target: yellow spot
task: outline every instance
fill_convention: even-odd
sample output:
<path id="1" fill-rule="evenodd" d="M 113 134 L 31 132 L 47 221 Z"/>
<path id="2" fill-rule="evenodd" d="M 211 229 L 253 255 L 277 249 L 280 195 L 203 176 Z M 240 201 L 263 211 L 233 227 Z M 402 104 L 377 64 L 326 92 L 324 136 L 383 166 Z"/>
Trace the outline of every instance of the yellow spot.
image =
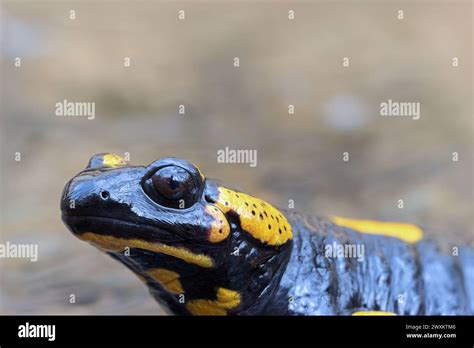
<path id="1" fill-rule="evenodd" d="M 241 302 L 241 297 L 239 293 L 233 290 L 228 289 L 224 288 L 218 288 L 217 291 L 216 300 L 212 300 L 202 299 L 192 300 L 187 303 L 186 307 L 192 315 L 227 315 L 227 310 L 229 309 L 236 308 Z"/>
<path id="2" fill-rule="evenodd" d="M 211 268 L 213 265 L 212 259 L 208 256 L 204 254 L 198 254 L 184 248 L 171 246 L 160 243 L 154 243 L 137 239 L 127 239 L 93 233 L 91 232 L 87 232 L 82 234 L 78 235 L 79 238 L 89 242 L 96 247 L 107 251 L 118 252 L 122 252 L 125 247 L 139 248 L 142 249 L 161 253 L 178 258 L 186 262 L 206 268 Z"/>
<path id="3" fill-rule="evenodd" d="M 163 287 L 168 291 L 176 294 L 180 294 L 184 293 L 181 283 L 179 278 L 180 278 L 179 274 L 173 271 L 167 269 L 161 268 L 157 268 L 152 270 L 147 271 L 148 275 L 154 279 Z"/>
<path id="4" fill-rule="evenodd" d="M 271 205 L 262 200 L 243 193 L 234 191 L 219 186 L 219 195 L 216 204 L 222 211 L 226 213 L 232 211 L 238 215 L 240 219 L 241 227 L 255 238 L 264 243 L 275 246 L 281 245 L 292 239 L 292 232 L 291 227 L 287 220 L 282 213 Z"/>
<path id="5" fill-rule="evenodd" d="M 109 153 L 103 155 L 103 161 L 102 159 L 103 165 L 103 166 L 112 167 L 122 166 L 127 164 L 123 157 L 120 156 L 116 154 Z"/>
<path id="6" fill-rule="evenodd" d="M 226 308 L 229 309 L 237 307 L 240 304 L 241 298 L 239 293 L 233 290 L 228 289 L 224 288 L 218 288 L 217 293 L 217 303 L 218 301 L 220 307 Z"/>
<path id="7" fill-rule="evenodd" d="M 396 313 L 391 312 L 377 311 L 358 311 L 351 314 L 354 316 L 396 316 Z"/>
<path id="8" fill-rule="evenodd" d="M 230 227 L 226 218 L 222 211 L 215 206 L 207 205 L 205 210 L 212 216 L 213 220 L 210 227 L 209 232 L 208 238 L 210 242 L 215 243 L 220 242 L 228 237 L 230 232 Z"/>
<path id="9" fill-rule="evenodd" d="M 189 301 L 186 305 L 187 310 L 193 315 L 204 315 L 223 316 L 227 315 L 227 310 L 218 306 L 216 302 L 211 300 L 197 299 L 198 300 L 193 300 Z"/>
<path id="10" fill-rule="evenodd" d="M 351 228 L 360 232 L 368 234 L 375 234 L 388 236 L 397 238 L 408 243 L 415 243 L 419 241 L 423 238 L 423 231 L 415 225 L 403 223 L 389 222 L 384 222 L 369 220 L 359 220 L 333 216 L 331 219 L 334 223 L 340 226 Z"/>

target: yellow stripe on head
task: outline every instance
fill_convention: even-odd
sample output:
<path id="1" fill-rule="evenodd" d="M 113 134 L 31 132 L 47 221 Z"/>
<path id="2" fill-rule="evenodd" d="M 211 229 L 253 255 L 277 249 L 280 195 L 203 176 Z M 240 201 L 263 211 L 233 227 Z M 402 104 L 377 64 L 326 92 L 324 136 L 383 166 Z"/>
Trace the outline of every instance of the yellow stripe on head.
<path id="1" fill-rule="evenodd" d="M 110 153 L 108 153 L 103 155 L 103 159 L 102 160 L 103 166 L 110 167 L 112 167 L 123 166 L 127 164 L 124 158 L 116 154 Z"/>
<path id="2" fill-rule="evenodd" d="M 215 204 L 225 213 L 231 211 L 235 213 L 239 216 L 241 227 L 255 238 L 260 241 L 269 245 L 278 246 L 283 244 L 292 239 L 292 232 L 291 227 L 287 220 L 281 212 L 268 203 L 258 198 L 253 197 L 244 193 L 234 191 L 223 187 L 219 187 L 219 193 L 218 198 Z"/>
<path id="3" fill-rule="evenodd" d="M 116 154 L 110 153 L 99 153 L 101 154 L 96 154 L 91 157 L 87 166 L 87 169 L 94 169 L 107 167 L 112 168 L 123 166 L 126 166 L 127 164 L 126 160 L 121 156 Z"/>
<path id="4" fill-rule="evenodd" d="M 415 243 L 419 241 L 423 238 L 423 231 L 417 226 L 412 224 L 391 222 L 384 222 L 369 220 L 364 220 L 352 219 L 334 216 L 330 219 L 337 225 L 350 228 L 362 233 L 370 234 L 383 235 L 397 238 L 407 243 Z"/>
<path id="5" fill-rule="evenodd" d="M 216 296 L 218 298 L 215 300 L 201 299 L 192 300 L 187 303 L 186 307 L 192 315 L 227 315 L 227 310 L 235 308 L 239 306 L 241 302 L 241 295 L 236 291 L 224 288 L 218 288 Z"/>
<path id="6" fill-rule="evenodd" d="M 195 253 L 187 249 L 180 247 L 175 247 L 160 243 L 155 243 L 137 239 L 127 239 L 106 235 L 102 235 L 90 232 L 86 232 L 78 235 L 79 238 L 88 242 L 100 249 L 103 249 L 107 251 L 118 252 L 122 252 L 126 247 L 142 249 L 161 253 L 178 258 L 188 263 L 195 264 L 202 267 L 207 268 L 213 267 L 213 261 L 208 255 Z"/>

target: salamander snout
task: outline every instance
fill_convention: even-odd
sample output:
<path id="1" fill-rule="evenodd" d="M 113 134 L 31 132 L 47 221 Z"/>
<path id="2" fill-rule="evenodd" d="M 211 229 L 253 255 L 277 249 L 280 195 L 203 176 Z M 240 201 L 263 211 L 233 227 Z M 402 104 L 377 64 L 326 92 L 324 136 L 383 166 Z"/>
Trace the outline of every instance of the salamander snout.
<path id="1" fill-rule="evenodd" d="M 60 204 L 63 220 L 68 227 L 75 233 L 79 233 L 78 222 L 81 216 L 94 216 L 101 215 L 109 209 L 116 199 L 120 183 L 125 181 L 124 176 L 131 176 L 125 172 L 127 168 L 125 159 L 118 155 L 110 153 L 101 153 L 91 157 L 85 169 L 77 175 L 72 178 L 64 187 Z"/>

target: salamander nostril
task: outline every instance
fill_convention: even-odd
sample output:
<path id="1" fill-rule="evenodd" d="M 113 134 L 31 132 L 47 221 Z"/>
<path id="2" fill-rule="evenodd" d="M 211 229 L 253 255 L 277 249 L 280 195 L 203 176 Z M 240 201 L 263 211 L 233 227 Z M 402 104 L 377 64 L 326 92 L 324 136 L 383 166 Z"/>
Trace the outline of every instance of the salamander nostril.
<path id="1" fill-rule="evenodd" d="M 109 192 L 107 191 L 102 191 L 100 192 L 100 196 L 103 200 L 107 200 L 110 196 Z"/>

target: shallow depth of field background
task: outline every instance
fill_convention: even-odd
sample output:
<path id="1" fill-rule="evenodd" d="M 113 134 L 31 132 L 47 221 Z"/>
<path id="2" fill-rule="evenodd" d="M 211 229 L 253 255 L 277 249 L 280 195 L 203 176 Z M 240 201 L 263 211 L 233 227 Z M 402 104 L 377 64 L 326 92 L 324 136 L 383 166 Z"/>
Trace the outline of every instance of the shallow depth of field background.
<path id="1" fill-rule="evenodd" d="M 65 314 L 163 314 L 136 276 L 114 260 L 70 235 L 60 220 L 59 201 L 64 183 L 84 167 L 92 154 L 102 152 L 131 153 L 131 164 L 147 164 L 163 156 L 178 156 L 195 162 L 205 173 L 284 208 L 292 198 L 296 209 L 305 213 L 415 222 L 430 229 L 440 240 L 473 242 L 472 2 L 468 1 L 385 2 L 369 1 L 259 2 L 239 1 L 226 2 L 106 1 L 2 1 L 1 180 L 1 243 L 39 243 L 39 260 L 35 263 L 20 259 L 0 259 L 0 313 Z M 421 102 L 421 119 L 380 117 L 379 103 L 389 100 Z M 64 100 L 96 102 L 96 120 L 54 115 L 54 103 Z M 255 169 L 243 164 L 217 164 L 215 151 L 225 148 L 258 150 L 258 165 Z M 177 20 L 178 9 L 186 10 L 186 21 Z M 14 68 L 14 57 L 22 57 L 22 68 Z M 178 115 L 178 104 L 186 105 L 186 115 Z M 296 20 L 287 19 L 288 9 L 295 10 Z M 350 57 L 350 67 L 343 69 L 342 58 Z M 397 9 L 404 9 L 405 19 L 397 20 Z M 459 68 L 451 67 L 452 57 L 459 57 Z M 131 57 L 131 67 L 123 68 L 124 57 Z M 233 68 L 233 57 L 240 57 L 240 68 Z M 288 104 L 295 104 L 295 115 L 288 115 Z M 22 153 L 22 162 L 14 162 L 14 152 Z M 76 294 L 76 304 L 68 304 L 70 293 Z M 350 162 L 343 162 L 342 153 L 350 152 Z M 76 10 L 76 20 L 69 20 L 69 10 Z M 459 152 L 459 162 L 452 162 L 452 152 Z M 397 199 L 404 199 L 404 209 L 397 209 Z"/>

